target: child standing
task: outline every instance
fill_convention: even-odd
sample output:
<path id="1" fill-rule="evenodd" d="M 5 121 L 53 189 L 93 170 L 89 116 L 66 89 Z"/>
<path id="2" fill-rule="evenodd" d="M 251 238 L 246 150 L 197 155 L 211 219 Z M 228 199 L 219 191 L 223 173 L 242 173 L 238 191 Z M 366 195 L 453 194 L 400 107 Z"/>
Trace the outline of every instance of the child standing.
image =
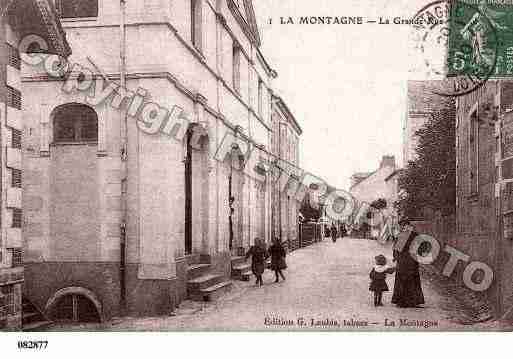
<path id="1" fill-rule="evenodd" d="M 383 255 L 379 255 L 375 257 L 375 265 L 370 273 L 370 277 L 371 281 L 369 289 L 370 291 L 374 292 L 374 306 L 383 306 L 382 301 L 382 293 L 389 290 L 388 286 L 386 282 L 386 275 L 394 273 L 395 268 L 387 266 L 387 258 Z"/>
<path id="2" fill-rule="evenodd" d="M 286 252 L 279 239 L 275 238 L 273 241 L 273 245 L 269 248 L 269 253 L 271 257 L 271 268 L 275 273 L 275 282 L 279 282 L 279 275 L 285 281 L 285 277 L 282 271 L 287 268 L 285 257 L 286 257 Z"/>
<path id="3" fill-rule="evenodd" d="M 255 240 L 255 244 L 250 248 L 245 257 L 247 260 L 250 256 L 252 263 L 251 265 L 252 271 L 256 278 L 256 282 L 255 285 L 259 286 L 263 285 L 262 275 L 265 270 L 265 262 L 268 256 L 265 244 L 263 240 L 256 238 Z"/>

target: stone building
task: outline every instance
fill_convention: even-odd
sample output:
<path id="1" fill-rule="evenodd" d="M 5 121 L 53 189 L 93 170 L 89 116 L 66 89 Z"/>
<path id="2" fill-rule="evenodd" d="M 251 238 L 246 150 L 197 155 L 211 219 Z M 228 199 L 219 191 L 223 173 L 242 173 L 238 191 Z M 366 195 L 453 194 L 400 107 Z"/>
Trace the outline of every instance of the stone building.
<path id="1" fill-rule="evenodd" d="M 456 127 L 456 166 L 457 170 L 456 189 L 456 233 L 448 239 L 449 244 L 469 256 L 471 261 L 481 261 L 493 268 L 495 277 L 493 285 L 483 294 L 494 304 L 498 317 L 512 312 L 513 304 L 513 269 L 512 214 L 511 184 L 507 182 L 513 178 L 511 159 L 513 152 L 511 145 L 511 130 L 513 102 L 513 83 L 501 80 L 490 80 L 474 92 L 457 98 Z M 466 263 L 461 260 L 456 269 L 456 278 L 460 278 Z"/>
<path id="2" fill-rule="evenodd" d="M 21 52 L 23 45 L 19 43 L 28 35 L 36 35 L 47 40 L 49 46 L 47 52 L 65 57 L 69 55 L 70 50 L 51 2 L 44 0 L 20 0 L 14 1 L 0 0 L 0 132 L 1 136 L 0 145 L 2 149 L 0 153 L 1 168 L 0 173 L 1 202 L 0 217 L 1 228 L 0 239 L 0 330 L 20 329 L 22 324 L 22 288 L 24 276 L 22 249 L 23 245 L 22 234 L 22 184 L 23 170 L 21 161 L 22 131 L 22 109 L 26 102 L 21 81 Z"/>
<path id="3" fill-rule="evenodd" d="M 357 201 L 370 203 L 380 198 L 388 198 L 389 190 L 384 180 L 397 170 L 397 168 L 394 156 L 385 155 L 383 156 L 379 167 L 376 171 L 372 172 L 362 179 L 350 187 L 350 192 Z"/>
<path id="4" fill-rule="evenodd" d="M 25 67 L 23 79 L 28 101 L 24 109 L 23 167 L 26 172 L 23 187 L 26 295 L 51 317 L 78 320 L 99 320 L 126 313 L 137 315 L 169 314 L 184 298 L 211 299 L 230 288 L 231 258 L 244 253 L 257 237 L 270 241 L 271 186 L 265 174 L 244 170 L 254 167 L 255 158 L 267 156 L 271 134 L 272 80 L 276 75 L 262 55 L 252 0 L 143 0 L 131 1 L 109 0 L 55 0 L 62 23 L 73 52 L 64 77 L 53 76 L 40 66 Z M 227 137 L 254 144 L 252 155 L 247 161 L 242 146 L 234 146 L 227 156 L 219 160 L 215 157 Z M 113 88 L 115 94 L 98 101 L 102 92 Z M 144 98 L 133 113 L 131 105 Z"/>
<path id="5" fill-rule="evenodd" d="M 351 180 L 353 184 L 349 191 L 359 205 L 356 206 L 360 207 L 364 204 L 369 205 L 374 201 L 380 199 L 385 199 L 387 203 L 387 208 L 383 210 L 383 213 L 391 214 L 395 214 L 393 203 L 397 197 L 395 192 L 394 194 L 394 181 L 389 181 L 397 172 L 397 167 L 395 159 L 395 156 L 385 155 L 382 158 L 379 168 L 373 172 L 367 174 L 358 173 L 352 176 Z M 375 227 L 372 235 L 376 236 L 380 229 Z M 358 221 L 361 225 L 362 218 Z M 358 212 L 354 214 L 358 216 Z M 372 225 L 372 221 L 368 224 Z"/>
<path id="6" fill-rule="evenodd" d="M 299 170 L 299 143 L 302 130 L 299 124 L 289 108 L 280 96 L 273 95 L 272 110 L 272 126 L 271 153 L 277 158 L 283 161 L 289 166 Z M 273 181 L 272 196 L 272 235 L 277 237 L 282 241 L 290 244 L 298 239 L 298 225 L 299 211 L 301 204 L 295 197 L 283 192 L 279 190 L 278 181 Z"/>

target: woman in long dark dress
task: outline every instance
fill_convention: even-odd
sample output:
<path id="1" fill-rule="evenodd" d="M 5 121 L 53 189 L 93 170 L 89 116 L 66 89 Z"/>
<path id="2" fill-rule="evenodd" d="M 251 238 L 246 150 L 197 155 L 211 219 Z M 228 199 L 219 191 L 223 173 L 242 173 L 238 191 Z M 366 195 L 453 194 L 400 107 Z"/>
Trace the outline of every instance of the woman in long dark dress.
<path id="1" fill-rule="evenodd" d="M 273 239 L 273 245 L 269 249 L 269 253 L 271 257 L 271 268 L 275 273 L 275 282 L 279 282 L 279 275 L 285 281 L 285 277 L 282 271 L 287 268 L 285 259 L 286 255 L 286 251 L 278 239 Z"/>
<path id="2" fill-rule="evenodd" d="M 253 274 L 255 275 L 256 279 L 255 285 L 263 286 L 262 275 L 265 269 L 265 262 L 268 257 L 264 242 L 257 238 L 254 245 L 250 248 L 246 255 L 247 260 L 251 255 L 251 260 L 252 264 L 251 266 Z"/>
<path id="3" fill-rule="evenodd" d="M 392 303 L 396 304 L 399 307 L 405 308 L 410 307 L 416 307 L 425 303 L 423 292 L 422 292 L 418 261 L 410 254 L 410 247 L 413 241 L 418 234 L 414 231 L 408 220 L 403 220 L 400 224 L 404 233 L 401 235 L 409 235 L 406 233 L 410 233 L 403 248 L 394 248 L 394 259 L 396 262 L 396 271 Z"/>

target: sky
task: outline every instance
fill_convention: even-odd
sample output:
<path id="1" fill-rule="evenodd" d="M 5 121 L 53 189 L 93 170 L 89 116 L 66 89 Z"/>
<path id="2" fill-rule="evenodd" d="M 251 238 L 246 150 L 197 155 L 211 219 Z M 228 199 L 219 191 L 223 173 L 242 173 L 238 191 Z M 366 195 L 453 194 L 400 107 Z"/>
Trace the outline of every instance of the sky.
<path id="1" fill-rule="evenodd" d="M 372 171 L 378 168 L 382 155 L 395 155 L 398 164 L 402 166 L 402 130 L 406 112 L 406 86 L 412 64 L 412 43 L 410 39 L 411 29 L 409 25 L 382 25 L 365 23 L 361 25 L 322 25 L 280 24 L 280 17 L 319 16 L 330 16 L 399 17 L 412 18 L 428 2 L 415 0 L 253 0 L 262 39 L 261 49 L 265 57 L 279 75 L 272 85 L 288 104 L 304 131 L 301 138 L 300 167 L 322 178 L 330 185 L 347 191 L 352 173 Z"/>

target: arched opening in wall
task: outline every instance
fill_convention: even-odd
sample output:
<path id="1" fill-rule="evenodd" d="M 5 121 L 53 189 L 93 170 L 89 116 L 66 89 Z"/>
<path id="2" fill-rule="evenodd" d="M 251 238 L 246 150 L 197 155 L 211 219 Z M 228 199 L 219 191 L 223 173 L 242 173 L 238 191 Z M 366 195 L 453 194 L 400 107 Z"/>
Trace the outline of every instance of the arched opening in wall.
<path id="1" fill-rule="evenodd" d="M 186 134 L 185 176 L 185 220 L 184 247 L 185 255 L 189 255 L 193 253 L 194 246 L 193 239 L 199 240 L 201 238 L 194 238 L 194 231 L 195 219 L 200 221 L 205 219 L 205 213 L 203 213 L 203 195 L 208 189 L 204 185 L 207 178 L 207 170 L 206 155 L 208 151 L 208 135 L 205 129 L 201 125 L 193 124 L 189 128 Z M 201 230 L 201 228 L 196 228 L 196 230 Z"/>
<path id="2" fill-rule="evenodd" d="M 59 322 L 86 323 L 102 322 L 101 305 L 93 293 L 83 288 L 67 288 L 56 293 L 48 302 L 46 312 L 49 318 L 54 321 Z"/>
<path id="3" fill-rule="evenodd" d="M 60 260 L 76 262 L 90 261 L 95 262 L 101 260 L 101 232 L 102 214 L 101 201 L 102 196 L 106 197 L 102 191 L 103 179 L 100 175 L 100 162 L 98 156 L 98 115 L 92 107 L 78 103 L 68 103 L 57 107 L 51 113 L 53 139 L 51 139 L 50 160 L 48 169 L 49 183 L 49 235 L 54 256 Z M 111 201 L 108 208 L 119 208 L 119 199 L 111 197 L 105 200 Z"/>
<path id="4" fill-rule="evenodd" d="M 96 111 L 89 106 L 77 103 L 71 103 L 57 107 L 53 112 L 53 142 L 57 144 L 88 142 L 98 142 L 98 117 Z"/>
<path id="5" fill-rule="evenodd" d="M 244 162 L 244 156 L 239 147 L 234 146 L 227 160 L 229 168 L 228 181 L 228 194 L 229 214 L 228 218 L 229 232 L 229 241 L 228 246 L 233 255 L 244 255 L 243 240 L 243 192 L 244 176 L 243 172 Z"/>

